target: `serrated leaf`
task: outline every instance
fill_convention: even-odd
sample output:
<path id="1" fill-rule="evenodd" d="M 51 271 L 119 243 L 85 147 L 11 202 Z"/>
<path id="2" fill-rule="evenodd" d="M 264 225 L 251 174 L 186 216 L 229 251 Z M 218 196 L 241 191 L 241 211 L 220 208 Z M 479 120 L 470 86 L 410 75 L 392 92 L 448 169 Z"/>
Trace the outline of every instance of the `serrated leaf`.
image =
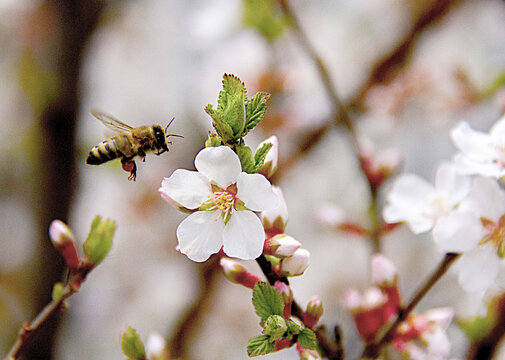
<path id="1" fill-rule="evenodd" d="M 233 129 L 226 122 L 224 119 L 224 114 L 220 111 L 213 109 L 211 104 L 208 104 L 204 110 L 212 117 L 213 121 L 212 123 L 216 131 L 222 139 L 226 142 L 234 138 Z"/>
<path id="2" fill-rule="evenodd" d="M 128 330 L 121 335 L 121 348 L 124 355 L 129 359 L 134 360 L 138 360 L 145 359 L 145 349 L 143 344 L 138 334 L 134 328 L 128 326 Z"/>
<path id="3" fill-rule="evenodd" d="M 271 340 L 269 335 L 260 335 L 251 339 L 250 339 L 248 344 L 247 349 L 248 356 L 252 357 L 269 354 L 269 353 L 273 352 L 275 345 L 274 341 Z"/>
<path id="4" fill-rule="evenodd" d="M 262 333 L 266 335 L 269 335 L 272 340 L 276 340 L 282 338 L 285 334 L 288 328 L 286 321 L 282 316 L 278 315 L 270 315 L 264 324 L 264 329 Z"/>
<path id="5" fill-rule="evenodd" d="M 262 119 L 266 111 L 266 103 L 271 94 L 263 92 L 259 92 L 252 98 L 247 100 L 245 104 L 246 110 L 246 125 L 247 131 L 252 130 Z"/>
<path id="6" fill-rule="evenodd" d="M 252 302 L 254 306 L 255 310 L 257 314 L 262 320 L 262 322 L 267 320 L 271 315 L 278 315 L 283 316 L 284 304 L 282 296 L 278 290 L 274 287 L 264 282 L 258 282 L 254 287 L 253 291 Z"/>
<path id="7" fill-rule="evenodd" d="M 236 152 L 239 158 L 241 163 L 242 171 L 249 173 L 254 173 L 256 167 L 255 163 L 255 159 L 252 151 L 249 147 L 244 145 L 241 145 L 236 147 Z"/>
<path id="8" fill-rule="evenodd" d="M 244 25 L 255 28 L 263 37 L 269 41 L 272 41 L 281 36 L 287 24 L 280 8 L 273 0 L 244 0 Z"/>
<path id="9" fill-rule="evenodd" d="M 273 146 L 273 144 L 271 143 L 264 143 L 256 152 L 254 156 L 254 160 L 255 164 L 254 172 L 258 172 L 263 165 L 267 154 Z"/>
<path id="10" fill-rule="evenodd" d="M 244 83 L 236 76 L 228 74 L 224 74 L 222 83 L 223 85 L 223 90 L 219 93 L 217 111 L 222 112 L 223 120 L 233 129 L 233 138 L 237 139 L 241 138 L 245 128 L 246 122 L 245 103 L 247 96 L 247 94 Z"/>
<path id="11" fill-rule="evenodd" d="M 102 221 L 100 216 L 96 216 L 92 223 L 90 231 L 84 244 L 83 245 L 84 252 L 89 263 L 95 265 L 99 264 L 103 260 L 110 250 L 112 246 L 112 239 L 116 227 L 114 222 L 107 219 Z"/>
<path id="12" fill-rule="evenodd" d="M 301 347 L 312 350 L 315 350 L 317 346 L 316 336 L 314 332 L 311 329 L 307 328 L 303 328 L 299 334 L 298 335 L 298 343 L 299 343 Z"/>

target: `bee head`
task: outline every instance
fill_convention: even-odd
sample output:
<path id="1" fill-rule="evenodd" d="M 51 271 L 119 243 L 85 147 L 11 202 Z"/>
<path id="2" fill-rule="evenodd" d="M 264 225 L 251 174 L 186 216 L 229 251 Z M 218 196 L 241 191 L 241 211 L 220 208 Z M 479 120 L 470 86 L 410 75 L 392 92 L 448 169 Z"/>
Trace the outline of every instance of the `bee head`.
<path id="1" fill-rule="evenodd" d="M 168 151 L 168 150 L 165 137 L 165 133 L 162 127 L 158 125 L 154 125 L 153 128 L 156 141 L 156 144 L 157 148 L 162 149 L 166 151 Z"/>

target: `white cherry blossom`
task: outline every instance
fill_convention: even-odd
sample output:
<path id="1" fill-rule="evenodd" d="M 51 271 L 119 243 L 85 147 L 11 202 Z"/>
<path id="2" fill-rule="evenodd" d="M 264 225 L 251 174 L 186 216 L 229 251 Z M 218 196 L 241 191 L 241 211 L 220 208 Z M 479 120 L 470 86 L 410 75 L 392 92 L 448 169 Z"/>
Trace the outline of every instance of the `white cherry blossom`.
<path id="1" fill-rule="evenodd" d="M 505 176 L 505 115 L 495 123 L 490 130 L 489 134 L 473 130 L 468 123 L 464 122 L 459 123 L 451 132 L 451 136 L 454 143 L 460 151 L 454 158 L 458 171 L 465 174 L 475 174 L 500 179 Z"/>
<path id="2" fill-rule="evenodd" d="M 465 176 L 458 175 L 453 164 L 449 163 L 442 163 L 437 170 L 435 184 L 434 186 L 422 178 L 414 174 L 405 174 L 400 176 L 395 182 L 387 195 L 387 203 L 384 209 L 383 215 L 386 222 L 390 223 L 401 222 L 405 222 L 409 227 L 413 233 L 418 234 L 431 230 L 439 218 L 448 214 L 457 206 L 470 190 L 471 184 L 471 180 Z"/>
<path id="3" fill-rule="evenodd" d="M 195 211 L 180 224 L 177 230 L 177 235 L 180 251 L 193 261 L 202 262 L 221 249 L 229 256 L 246 260 L 253 259 L 259 256 L 262 252 L 265 235 L 261 221 L 253 211 L 262 211 L 270 209 L 276 206 L 278 201 L 269 181 L 262 175 L 242 172 L 239 158 L 228 146 L 206 148 L 200 151 L 195 160 L 195 166 L 198 171 L 190 171 L 178 168 L 169 178 L 164 178 L 160 191 L 163 198 L 170 199 L 181 207 Z"/>
<path id="4" fill-rule="evenodd" d="M 438 222 L 433 231 L 434 240 L 445 252 L 452 252 L 463 253 L 458 264 L 459 282 L 464 289 L 469 292 L 485 291 L 496 279 L 505 254 L 505 192 L 496 181 L 488 178 L 478 177 L 473 180 L 472 190 L 457 210 Z"/>

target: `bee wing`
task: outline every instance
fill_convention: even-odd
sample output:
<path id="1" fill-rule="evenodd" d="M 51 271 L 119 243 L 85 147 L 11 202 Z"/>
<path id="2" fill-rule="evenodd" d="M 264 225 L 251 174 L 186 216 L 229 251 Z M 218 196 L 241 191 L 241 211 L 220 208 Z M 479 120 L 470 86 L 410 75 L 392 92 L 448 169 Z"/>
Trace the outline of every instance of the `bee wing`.
<path id="1" fill-rule="evenodd" d="M 101 121 L 103 125 L 117 133 L 129 133 L 134 128 L 120 121 L 114 117 L 99 110 L 95 109 L 91 109 L 90 112 L 94 117 Z"/>

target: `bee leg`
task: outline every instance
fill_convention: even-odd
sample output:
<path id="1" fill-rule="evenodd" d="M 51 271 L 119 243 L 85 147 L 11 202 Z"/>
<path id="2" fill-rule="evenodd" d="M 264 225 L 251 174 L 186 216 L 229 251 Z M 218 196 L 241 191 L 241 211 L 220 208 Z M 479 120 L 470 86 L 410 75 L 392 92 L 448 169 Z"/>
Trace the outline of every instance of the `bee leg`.
<path id="1" fill-rule="evenodd" d="M 146 153 L 142 150 L 139 149 L 138 154 L 139 158 L 140 156 L 142 160 L 142 162 L 145 162 Z"/>
<path id="2" fill-rule="evenodd" d="M 133 161 L 130 159 L 126 158 L 122 158 L 122 160 L 121 161 L 123 170 L 124 170 L 131 173 L 130 174 L 128 177 L 128 180 L 133 181 L 137 180 L 136 179 L 136 171 L 137 169 L 135 161 Z"/>
<path id="3" fill-rule="evenodd" d="M 167 151 L 164 149 L 162 150 L 158 150 L 160 151 L 156 152 L 156 156 L 157 154 L 158 156 L 164 153 L 165 152 Z"/>

